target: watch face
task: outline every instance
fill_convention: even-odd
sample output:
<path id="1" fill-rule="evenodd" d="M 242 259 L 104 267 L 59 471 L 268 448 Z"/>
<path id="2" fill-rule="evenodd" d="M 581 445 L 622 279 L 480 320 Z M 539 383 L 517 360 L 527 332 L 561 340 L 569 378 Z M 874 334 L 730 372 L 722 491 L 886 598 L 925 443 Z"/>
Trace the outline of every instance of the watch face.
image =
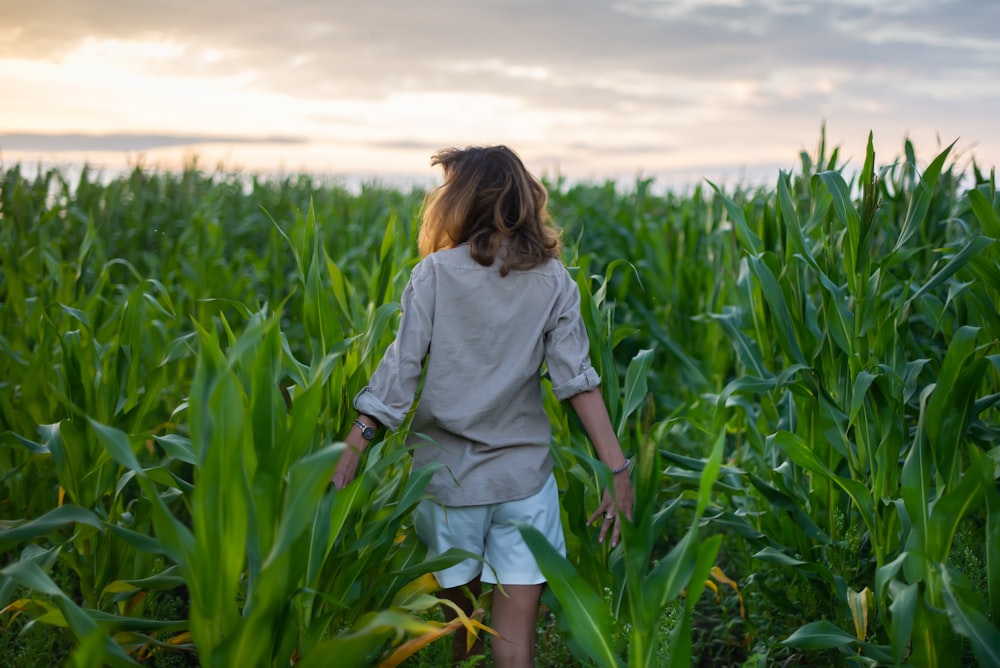
<path id="1" fill-rule="evenodd" d="M 354 425 L 358 427 L 361 431 L 362 436 L 365 440 L 369 440 L 369 441 L 373 439 L 376 431 L 375 427 L 366 424 L 359 419 L 354 421 Z"/>

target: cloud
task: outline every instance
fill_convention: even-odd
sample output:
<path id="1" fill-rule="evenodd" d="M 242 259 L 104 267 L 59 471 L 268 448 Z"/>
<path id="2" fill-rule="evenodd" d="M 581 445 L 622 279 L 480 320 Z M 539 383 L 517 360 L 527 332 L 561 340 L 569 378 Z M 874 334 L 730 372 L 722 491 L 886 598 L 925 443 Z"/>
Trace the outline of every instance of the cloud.
<path id="1" fill-rule="evenodd" d="M 946 62 L 959 66 L 995 63 L 1000 45 L 991 26 L 1000 25 L 1000 4 L 982 0 L 905 3 L 836 2 L 812 3 L 771 0 L 714 2 L 674 2 L 647 0 L 480 1 L 453 0 L 338 2 L 303 0 L 257 6 L 233 0 L 164 3 L 55 0 L 39 4 L 1 0 L 6 27 L 0 42 L 0 55 L 34 58 L 58 58 L 89 39 L 164 40 L 183 47 L 161 65 L 209 77 L 252 72 L 256 84 L 304 98 L 340 95 L 374 98 L 405 90 L 528 91 L 537 97 L 542 86 L 524 88 L 533 78 L 539 85 L 552 79 L 557 90 L 589 76 L 595 91 L 619 76 L 670 74 L 710 81 L 759 76 L 787 67 L 890 65 L 896 71 Z M 577 86 L 573 101 L 587 102 L 585 92 Z M 599 93 L 592 98 L 596 105 L 606 101 Z"/>
<path id="2" fill-rule="evenodd" d="M 28 133 L 0 133 L 0 148 L 12 151 L 64 152 L 81 151 L 108 151 L 113 152 L 146 151 L 160 148 L 194 146 L 208 144 L 304 144 L 304 139 L 291 137 L 250 137 L 199 135 L 139 134 Z"/>
<path id="3" fill-rule="evenodd" d="M 282 3 L 211 0 L 188 2 L 52 0 L 42 3 L 0 0 L 0 57 L 57 61 L 95 39 L 169 45 L 159 50 L 148 48 L 133 66 L 151 75 L 227 81 L 231 87 L 283 99 L 263 133 L 279 133 L 286 110 L 296 105 L 308 123 L 293 132 L 374 133 L 354 136 L 358 141 L 427 147 L 480 134 L 504 140 L 519 133 L 525 142 L 548 142 L 544 152 L 629 149 L 621 154 L 634 158 L 659 154 L 692 160 L 709 143 L 713 161 L 725 154 L 724 140 L 753 147 L 767 133 L 778 151 L 814 139 L 824 118 L 847 127 L 895 127 L 895 135 L 917 129 L 944 133 L 982 132 L 987 142 L 1000 143 L 992 123 L 953 108 L 970 100 L 983 109 L 1000 108 L 995 72 L 1000 64 L 1000 4 L 992 0 L 851 0 L 575 0 L 367 0 L 288 0 Z M 415 104 L 411 122 L 371 111 L 397 103 Z M 238 112 L 220 108 L 215 118 Z"/>

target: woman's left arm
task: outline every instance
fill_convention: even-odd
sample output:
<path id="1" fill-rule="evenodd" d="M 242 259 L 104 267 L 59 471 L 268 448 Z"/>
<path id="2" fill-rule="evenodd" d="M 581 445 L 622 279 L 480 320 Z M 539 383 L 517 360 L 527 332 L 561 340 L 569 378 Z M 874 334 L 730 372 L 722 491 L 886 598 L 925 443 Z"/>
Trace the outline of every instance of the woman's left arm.
<path id="1" fill-rule="evenodd" d="M 600 460 L 614 471 L 614 493 L 606 489 L 601 503 L 588 520 L 588 525 L 603 517 L 599 541 L 603 542 L 609 528 L 612 528 L 611 541 L 612 546 L 617 545 L 620 532 L 620 518 L 623 514 L 627 519 L 631 519 L 634 500 L 634 493 L 629 473 L 629 468 L 610 420 L 600 388 L 576 394 L 568 399 L 583 424 Z"/>
<path id="2" fill-rule="evenodd" d="M 362 424 L 376 429 L 382 426 L 391 431 L 399 428 L 411 406 L 422 374 L 423 364 L 428 352 L 434 317 L 435 278 L 428 262 L 424 261 L 415 265 L 400 300 L 401 316 L 395 339 L 388 347 L 366 386 L 354 397 L 353 405 Z M 339 490 L 354 479 L 361 456 L 371 441 L 364 438 L 364 429 L 355 422 L 344 440 L 347 447 L 339 460 L 331 482 Z"/>
<path id="3" fill-rule="evenodd" d="M 354 479 L 361 456 L 369 444 L 371 439 L 365 438 L 363 427 L 359 426 L 358 422 L 374 430 L 378 427 L 377 422 L 370 416 L 360 414 L 344 440 L 346 447 L 339 460 L 331 480 L 335 489 L 342 489 Z"/>

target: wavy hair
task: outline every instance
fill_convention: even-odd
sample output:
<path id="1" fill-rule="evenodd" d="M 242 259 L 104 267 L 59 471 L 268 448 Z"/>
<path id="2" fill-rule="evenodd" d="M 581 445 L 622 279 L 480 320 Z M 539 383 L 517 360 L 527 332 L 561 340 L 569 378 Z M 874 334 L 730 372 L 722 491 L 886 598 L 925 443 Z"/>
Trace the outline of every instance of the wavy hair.
<path id="1" fill-rule="evenodd" d="M 444 171 L 444 183 L 429 193 L 425 200 L 418 242 L 421 258 L 436 251 L 468 243 L 471 255 L 480 265 L 491 266 L 499 257 L 501 275 L 507 275 L 511 269 L 529 269 L 561 254 L 560 233 L 551 220 L 547 208 L 548 195 L 542 183 L 527 170 L 519 157 L 510 149 L 503 145 L 486 147 L 448 148 L 437 151 L 431 158 L 432 166 L 441 165 Z"/>

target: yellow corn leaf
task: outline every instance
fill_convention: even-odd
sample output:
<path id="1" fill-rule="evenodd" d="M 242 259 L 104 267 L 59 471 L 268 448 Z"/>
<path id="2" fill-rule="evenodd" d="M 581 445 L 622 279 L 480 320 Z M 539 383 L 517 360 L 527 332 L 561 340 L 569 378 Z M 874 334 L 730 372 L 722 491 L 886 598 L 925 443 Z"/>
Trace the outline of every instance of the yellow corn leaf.
<path id="1" fill-rule="evenodd" d="M 53 602 L 37 599 L 18 599 L 10 604 L 0 611 L 0 616 L 9 611 L 16 613 L 12 618 L 12 620 L 22 613 L 28 613 L 35 621 L 65 628 L 68 624 L 60 609 Z"/>
<path id="2" fill-rule="evenodd" d="M 394 668 L 411 656 L 433 642 L 457 631 L 465 625 L 468 630 L 467 637 L 467 651 L 470 651 L 478 635 L 478 630 L 483 630 L 496 636 L 500 636 L 496 631 L 478 621 L 475 617 L 483 614 L 484 610 L 477 610 L 466 626 L 462 620 L 457 618 L 439 627 L 401 645 L 387 658 L 380 664 L 380 668 Z"/>
<path id="3" fill-rule="evenodd" d="M 432 573 L 427 573 L 408 583 L 398 591 L 393 600 L 392 606 L 413 609 L 415 604 L 420 599 L 428 596 L 433 592 L 438 590 L 439 586 Z M 424 605 L 421 609 L 425 609 Z"/>
<path id="4" fill-rule="evenodd" d="M 738 592 L 739 590 L 738 584 L 730 578 L 717 566 L 713 566 L 710 572 L 713 578 L 721 583 L 726 584 Z"/>
<path id="5" fill-rule="evenodd" d="M 721 600 L 720 599 L 717 585 L 711 580 L 706 580 L 705 585 L 714 592 L 717 601 Z"/>
<path id="6" fill-rule="evenodd" d="M 417 587 L 424 593 L 432 593 L 440 588 L 440 587 L 433 573 L 426 573 L 410 583 L 408 587 Z"/>
<path id="7" fill-rule="evenodd" d="M 167 421 L 156 426 L 149 430 L 149 433 L 156 434 L 166 429 L 172 428 L 176 426 L 175 423 Z"/>
<path id="8" fill-rule="evenodd" d="M 102 597 L 107 594 L 111 593 L 114 594 L 138 590 L 136 586 L 125 582 L 121 580 L 117 580 L 106 585 L 102 592 Z"/>
<path id="9" fill-rule="evenodd" d="M 43 607 L 48 608 L 47 612 L 35 618 L 35 621 L 42 623 L 49 624 L 63 628 L 67 628 L 69 625 L 65 618 L 63 612 L 53 605 L 39 602 Z"/>
<path id="10" fill-rule="evenodd" d="M 380 664 L 380 668 L 394 668 L 418 651 L 438 639 L 455 632 L 462 627 L 462 623 L 458 618 L 448 623 L 415 639 L 410 640 L 399 647 L 386 659 Z"/>
<path id="11" fill-rule="evenodd" d="M 724 573 L 721 568 L 717 566 L 713 566 L 710 572 L 712 577 L 719 582 L 730 586 L 737 594 L 740 606 L 740 612 L 741 618 L 746 619 L 744 604 L 742 596 L 738 584 Z"/>
<path id="12" fill-rule="evenodd" d="M 18 613 L 27 610 L 36 603 L 33 599 L 18 599 L 7 606 L 0 611 L 0 615 L 13 611 Z"/>
<path id="13" fill-rule="evenodd" d="M 135 658 L 140 662 L 145 661 L 152 657 L 156 647 L 156 643 L 145 643 L 138 648 L 135 652 Z M 164 644 L 171 645 L 178 645 L 190 643 L 193 641 L 191 633 L 187 631 L 178 634 L 173 637 L 166 640 Z"/>
<path id="14" fill-rule="evenodd" d="M 873 598 L 873 594 L 867 586 L 862 591 L 856 592 L 852 590 L 848 590 L 848 601 L 851 611 L 855 629 L 856 636 L 860 641 L 864 641 L 867 637 L 867 633 L 869 614 L 869 598 Z"/>
<path id="15" fill-rule="evenodd" d="M 485 610 L 481 609 L 477 609 L 469 620 L 469 623 L 465 625 L 467 630 L 467 645 L 466 652 L 471 651 L 480 630 L 488 632 L 496 637 L 500 637 L 499 633 L 490 627 L 485 625 L 477 619 L 485 615 Z"/>
<path id="16" fill-rule="evenodd" d="M 140 591 L 129 599 L 129 602 L 125 614 L 128 616 L 132 616 L 136 608 L 146 597 L 148 593 L 144 591 Z"/>
<path id="17" fill-rule="evenodd" d="M 62 507 L 65 496 L 65 489 L 60 485 L 58 488 L 58 495 L 57 506 Z"/>
<path id="18" fill-rule="evenodd" d="M 142 662 L 152 657 L 152 653 L 150 649 L 153 645 L 150 643 L 145 643 L 137 648 L 135 651 L 135 660 Z"/>
<path id="19" fill-rule="evenodd" d="M 166 641 L 168 644 L 175 645 L 192 642 L 193 638 L 190 631 L 184 631 L 172 637 Z"/>
<path id="20" fill-rule="evenodd" d="M 444 604 L 453 609 L 457 615 L 456 619 L 452 620 L 449 624 L 458 623 L 466 627 L 467 633 L 467 639 L 468 647 L 470 650 L 477 633 L 476 628 L 482 629 L 494 635 L 499 637 L 499 634 L 491 628 L 480 623 L 477 618 L 485 615 L 485 610 L 480 608 L 475 610 L 471 616 L 467 615 L 458 605 L 451 601 L 446 599 L 440 599 L 440 603 Z"/>

